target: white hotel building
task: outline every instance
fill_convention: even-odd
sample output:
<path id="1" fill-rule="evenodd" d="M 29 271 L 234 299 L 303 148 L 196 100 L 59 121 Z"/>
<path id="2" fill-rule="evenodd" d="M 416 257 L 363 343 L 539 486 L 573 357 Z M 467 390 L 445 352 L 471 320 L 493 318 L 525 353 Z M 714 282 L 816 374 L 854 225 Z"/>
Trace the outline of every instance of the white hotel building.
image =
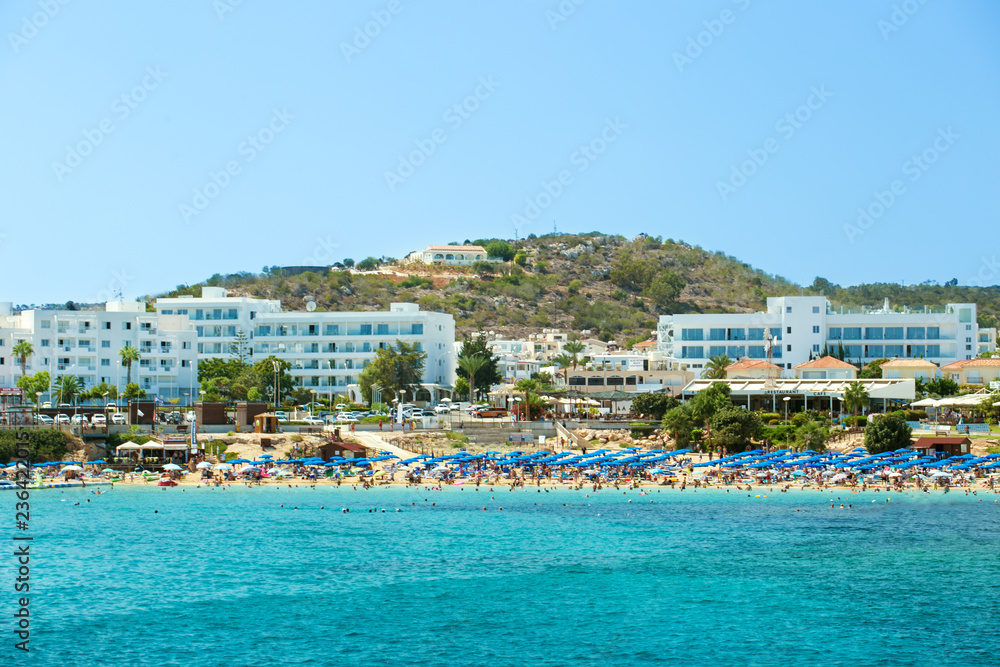
<path id="1" fill-rule="evenodd" d="M 13 356 L 12 347 L 23 339 L 35 348 L 25 370 L 30 375 L 45 369 L 53 379 L 68 374 L 77 376 L 85 389 L 102 382 L 124 388 L 127 372 L 119 363 L 118 351 L 128 343 L 138 348 L 142 359 L 132 367 L 132 377 L 151 397 L 197 399 L 197 361 L 209 358 L 231 358 L 230 346 L 241 330 L 247 337 L 253 357 L 262 358 L 272 355 L 291 364 L 290 374 L 297 386 L 316 389 L 319 394 L 350 394 L 354 400 L 360 399 L 356 377 L 379 349 L 401 341 L 415 344 L 427 354 L 420 400 L 436 401 L 453 387 L 455 378 L 454 319 L 449 315 L 419 310 L 417 304 L 393 303 L 387 312 L 282 312 L 280 301 L 229 296 L 224 288 L 204 287 L 202 297 L 182 297 L 157 300 L 155 313 L 148 313 L 140 302 L 109 302 L 104 310 L 27 310 L 14 315 L 11 303 L 0 303 L 0 387 L 14 387 L 21 374 L 19 360 Z"/>
<path id="2" fill-rule="evenodd" d="M 104 311 L 88 310 L 27 310 L 15 315 L 10 303 L 0 303 L 0 387 L 14 387 L 21 374 L 20 360 L 13 355 L 12 348 L 19 341 L 28 341 L 35 353 L 28 357 L 25 372 L 29 375 L 46 370 L 53 380 L 63 375 L 76 375 L 85 389 L 104 382 L 124 389 L 128 372 L 120 364 L 118 351 L 127 344 L 137 347 L 141 356 L 140 361 L 132 366 L 131 379 L 150 394 L 166 398 L 177 398 L 196 387 L 197 361 L 195 334 L 186 317 L 166 317 L 146 312 L 144 304 L 136 302 L 107 302 Z"/>
<path id="3" fill-rule="evenodd" d="M 782 375 L 791 376 L 793 367 L 821 355 L 824 349 L 835 355 L 842 344 L 847 361 L 865 363 L 878 358 L 922 358 L 943 365 L 959 360 L 971 359 L 986 348 L 995 349 L 995 334 L 992 345 L 981 340 L 989 340 L 989 330 L 978 328 L 975 303 L 949 304 L 943 307 L 891 308 L 887 302 L 880 308 L 833 309 L 826 297 L 768 297 L 766 312 L 727 314 L 678 314 L 660 316 L 657 349 L 667 355 L 688 362 L 693 370 L 703 369 L 711 356 L 724 355 L 735 361 L 741 358 L 768 359 L 766 344 L 771 343 L 771 361 L 784 369 Z"/>

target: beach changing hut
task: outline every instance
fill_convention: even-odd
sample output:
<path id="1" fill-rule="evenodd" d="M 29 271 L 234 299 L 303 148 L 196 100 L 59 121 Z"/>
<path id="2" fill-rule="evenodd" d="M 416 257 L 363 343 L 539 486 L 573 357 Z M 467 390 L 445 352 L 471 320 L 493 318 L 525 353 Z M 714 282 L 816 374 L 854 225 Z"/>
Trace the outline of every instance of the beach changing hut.
<path id="1" fill-rule="evenodd" d="M 917 439 L 915 443 L 909 447 L 916 451 L 924 452 L 928 454 L 945 454 L 949 456 L 957 456 L 970 453 L 971 441 L 968 437 L 957 437 L 925 436 Z"/>

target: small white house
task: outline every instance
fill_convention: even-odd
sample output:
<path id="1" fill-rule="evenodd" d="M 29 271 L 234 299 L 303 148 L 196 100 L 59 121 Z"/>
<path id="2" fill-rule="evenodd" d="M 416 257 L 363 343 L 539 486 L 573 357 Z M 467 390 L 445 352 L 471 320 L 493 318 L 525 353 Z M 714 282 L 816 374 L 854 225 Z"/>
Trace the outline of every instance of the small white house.
<path id="1" fill-rule="evenodd" d="M 420 262 L 427 264 L 450 265 L 469 265 L 478 261 L 484 261 L 488 259 L 486 250 L 482 246 L 474 245 L 429 245 L 424 250 L 412 252 L 406 257 L 406 261 L 411 263 Z"/>

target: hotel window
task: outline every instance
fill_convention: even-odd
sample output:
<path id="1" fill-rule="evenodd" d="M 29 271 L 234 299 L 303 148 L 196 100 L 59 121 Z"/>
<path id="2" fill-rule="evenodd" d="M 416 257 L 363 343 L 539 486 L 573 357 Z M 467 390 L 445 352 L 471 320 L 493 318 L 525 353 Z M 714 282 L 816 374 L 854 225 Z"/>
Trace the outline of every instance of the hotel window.
<path id="1" fill-rule="evenodd" d="M 820 333 L 820 329 L 819 325 L 814 325 L 812 328 L 812 333 L 814 334 L 818 334 Z"/>
<path id="2" fill-rule="evenodd" d="M 765 330 L 762 328 L 749 328 L 748 331 L 748 340 L 752 340 L 757 341 L 763 340 Z"/>
<path id="3" fill-rule="evenodd" d="M 110 330 L 111 328 L 111 322 L 103 322 L 102 324 L 102 328 L 106 330 Z"/>
<path id="4" fill-rule="evenodd" d="M 101 342 L 101 347 L 104 348 L 110 348 L 110 341 L 104 340 L 102 341 Z"/>
<path id="5" fill-rule="evenodd" d="M 755 359 L 762 359 L 766 358 L 765 348 L 762 346 L 748 346 L 748 357 Z"/>
<path id="6" fill-rule="evenodd" d="M 44 321 L 41 321 L 41 328 L 43 329 L 47 329 L 51 328 L 51 322 L 50 322 L 46 320 L 42 320 Z M 105 327 L 108 328 L 110 327 Z"/>
<path id="7" fill-rule="evenodd" d="M 726 339 L 726 328 L 711 328 L 709 331 L 709 341 L 722 341 Z"/>
<path id="8" fill-rule="evenodd" d="M 50 345 L 50 340 L 48 339 L 41 339 L 40 344 L 41 347 L 49 347 Z M 2 341 L 0 341 L 0 345 L 3 345 Z"/>
<path id="9" fill-rule="evenodd" d="M 940 327 L 927 327 L 926 332 L 926 338 L 931 340 L 935 340 L 940 339 Z"/>
<path id="10" fill-rule="evenodd" d="M 726 354 L 726 346 L 709 346 L 709 356 L 711 357 L 720 356 Z"/>
<path id="11" fill-rule="evenodd" d="M 413 323 L 411 330 L 411 334 L 416 335 L 423 335 L 423 323 Z"/>
<path id="12" fill-rule="evenodd" d="M 928 358 L 929 357 L 941 357 L 940 345 L 929 345 L 926 348 Z"/>
<path id="13" fill-rule="evenodd" d="M 924 327 L 907 327 L 907 340 L 921 340 L 925 339 L 926 331 Z"/>
<path id="14" fill-rule="evenodd" d="M 704 358 L 704 346 L 682 346 L 682 358 L 699 359 Z"/>
<path id="15" fill-rule="evenodd" d="M 787 334 L 791 334 L 792 333 L 792 329 L 789 325 L 789 327 L 786 327 L 786 332 Z"/>
<path id="16" fill-rule="evenodd" d="M 746 349 L 745 346 L 729 346 L 727 349 L 727 356 L 735 360 L 747 355 L 745 353 Z"/>
<path id="17" fill-rule="evenodd" d="M 388 324 L 378 324 L 376 330 L 376 335 L 389 335 L 389 329 Z"/>
<path id="18" fill-rule="evenodd" d="M 232 309 L 228 309 L 227 312 L 226 319 L 237 319 L 238 317 L 237 313 L 237 309 L 233 308 Z"/>
<path id="19" fill-rule="evenodd" d="M 125 330 L 131 330 L 131 322 L 123 322 L 122 325 L 122 329 Z"/>
<path id="20" fill-rule="evenodd" d="M 695 329 L 691 328 L 684 328 L 681 332 L 682 341 L 700 341 L 704 340 L 704 331 L 700 328 Z"/>
<path id="21" fill-rule="evenodd" d="M 325 328 L 325 335 L 339 335 L 339 325 L 331 325 L 327 324 Z"/>
<path id="22" fill-rule="evenodd" d="M 925 355 L 925 346 L 921 345 L 910 345 L 909 348 L 909 357 L 913 358 L 924 357 Z"/>
<path id="23" fill-rule="evenodd" d="M 843 340 L 861 340 L 861 327 L 844 327 L 843 330 Z"/>
<path id="24" fill-rule="evenodd" d="M 773 340 L 780 340 L 782 336 L 780 327 L 770 328 L 770 333 Z"/>
<path id="25" fill-rule="evenodd" d="M 820 312 L 820 307 L 818 306 L 813 306 L 812 309 L 812 313 L 815 314 L 819 314 Z"/>
<path id="26" fill-rule="evenodd" d="M 884 349 L 884 355 L 887 357 L 902 357 L 904 353 L 904 347 L 901 345 L 886 345 Z"/>
<path id="27" fill-rule="evenodd" d="M 791 352 L 792 351 L 792 347 L 789 343 L 789 345 L 787 345 L 786 350 L 787 352 Z"/>
<path id="28" fill-rule="evenodd" d="M 791 306 L 787 306 L 786 308 L 786 312 L 787 314 L 791 314 L 792 312 L 792 308 Z"/>
<path id="29" fill-rule="evenodd" d="M 360 324 L 360 335 L 372 335 L 372 324 Z"/>
<path id="30" fill-rule="evenodd" d="M 731 340 L 738 341 L 746 340 L 746 331 L 742 328 L 736 329 L 728 329 L 728 336 L 727 340 Z"/>
<path id="31" fill-rule="evenodd" d="M 171 309 L 163 309 L 160 313 L 160 314 L 165 315 L 173 315 L 173 310 Z"/>
<path id="32" fill-rule="evenodd" d="M 866 352 L 865 356 L 869 358 L 881 358 L 883 355 L 883 345 L 870 345 L 866 347 Z"/>
<path id="33" fill-rule="evenodd" d="M 190 364 L 189 360 L 182 360 L 181 363 L 181 367 L 188 367 L 191 365 Z"/>
<path id="34" fill-rule="evenodd" d="M 885 327 L 884 332 L 884 338 L 887 340 L 899 340 L 903 339 L 903 327 Z"/>
<path id="35" fill-rule="evenodd" d="M 865 330 L 864 336 L 866 340 L 882 340 L 884 331 L 882 327 L 866 327 Z"/>
<path id="36" fill-rule="evenodd" d="M 104 366 L 110 366 L 110 359 L 101 359 L 99 364 L 103 367 Z"/>
<path id="37" fill-rule="evenodd" d="M 862 345 L 848 345 L 844 346 L 845 358 L 852 358 L 856 359 L 861 357 L 862 353 Z"/>
<path id="38" fill-rule="evenodd" d="M 839 327 L 832 327 L 828 329 L 828 340 L 841 340 L 843 337 L 842 329 Z"/>
<path id="39" fill-rule="evenodd" d="M 819 353 L 820 351 L 820 345 L 818 344 L 813 344 L 812 349 L 813 352 L 815 353 Z"/>

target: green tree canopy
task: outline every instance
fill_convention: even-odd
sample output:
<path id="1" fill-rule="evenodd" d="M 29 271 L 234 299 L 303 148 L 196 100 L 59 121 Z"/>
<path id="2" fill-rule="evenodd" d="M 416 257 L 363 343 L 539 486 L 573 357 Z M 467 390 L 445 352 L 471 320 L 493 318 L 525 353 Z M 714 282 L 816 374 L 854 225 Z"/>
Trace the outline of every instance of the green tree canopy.
<path id="1" fill-rule="evenodd" d="M 666 311 L 675 306 L 686 283 L 682 277 L 671 271 L 661 271 L 642 291 L 642 295 L 650 300 L 662 311 Z"/>
<path id="2" fill-rule="evenodd" d="M 717 355 L 711 357 L 705 367 L 703 374 L 703 378 L 716 379 L 726 379 L 726 368 L 734 362 L 726 355 Z"/>
<path id="3" fill-rule="evenodd" d="M 762 429 L 762 425 L 759 415 L 755 412 L 733 406 L 728 406 L 717 411 L 711 418 L 711 432 L 717 444 L 729 453 L 743 451 L 753 438 L 758 438 Z"/>
<path id="4" fill-rule="evenodd" d="M 843 398 L 844 407 L 855 415 L 869 405 L 869 394 L 867 388 L 859 382 L 856 381 L 849 384 L 844 391 Z"/>
<path id="5" fill-rule="evenodd" d="M 383 398 L 396 397 L 401 389 L 411 392 L 421 384 L 426 353 L 419 350 L 417 343 L 410 344 L 397 340 L 395 345 L 377 350 L 374 360 L 360 373 L 358 380 L 363 397 L 367 402 L 371 402 L 373 385 L 378 385 L 381 389 Z"/>
<path id="6" fill-rule="evenodd" d="M 910 446 L 912 429 L 899 414 L 890 413 L 869 421 L 865 429 L 864 443 L 866 448 L 871 454 L 875 454 L 893 451 Z"/>
<path id="7" fill-rule="evenodd" d="M 516 251 L 507 241 L 496 240 L 488 243 L 484 248 L 489 258 L 498 258 L 504 261 L 509 261 L 515 257 Z"/>
<path id="8" fill-rule="evenodd" d="M 21 340 L 16 343 L 12 348 L 12 355 L 17 358 L 21 367 L 21 373 L 23 377 L 26 373 L 26 368 L 27 358 L 34 354 L 33 346 L 27 341 Z"/>
<path id="9" fill-rule="evenodd" d="M 481 393 L 489 390 L 492 386 L 502 383 L 503 376 L 499 369 L 499 356 L 494 354 L 488 349 L 486 336 L 482 334 L 473 338 L 466 336 L 463 340 L 463 344 L 458 356 L 458 367 L 456 371 L 458 377 L 469 379 L 469 374 L 467 370 L 462 368 L 462 359 L 474 356 L 480 356 L 488 361 L 475 372 L 474 382 L 470 382 L 474 389 L 478 388 Z"/>
<path id="10" fill-rule="evenodd" d="M 689 404 L 682 404 L 671 409 L 665 413 L 661 425 L 661 427 L 669 432 L 674 440 L 676 449 L 686 448 L 691 440 L 691 433 L 695 425 L 695 421 Z"/>
<path id="11" fill-rule="evenodd" d="M 887 358 L 880 358 L 870 362 L 861 369 L 858 374 L 858 379 L 880 379 L 882 376 L 881 366 L 890 360 Z"/>
<path id="12" fill-rule="evenodd" d="M 126 367 L 127 373 L 126 384 L 131 383 L 131 371 L 133 363 L 140 360 L 140 354 L 138 349 L 129 344 L 125 344 L 119 351 L 119 355 L 122 365 Z"/>
<path id="13" fill-rule="evenodd" d="M 73 403 L 80 392 L 82 387 L 78 377 L 71 375 L 63 375 L 56 379 L 52 386 L 53 391 L 57 402 L 62 403 Z"/>
<path id="14" fill-rule="evenodd" d="M 38 404 L 39 399 L 37 393 L 44 393 L 49 391 L 51 382 L 50 376 L 47 371 L 41 371 L 29 376 L 23 376 L 17 379 L 16 386 L 22 390 L 30 401 Z"/>
<path id="15" fill-rule="evenodd" d="M 730 389 L 727 384 L 716 382 L 698 392 L 690 403 L 692 416 L 699 423 L 703 423 L 708 433 L 708 440 L 710 447 L 713 443 L 713 439 L 711 427 L 711 419 L 717 413 L 733 405 L 729 397 Z"/>
<path id="16" fill-rule="evenodd" d="M 632 401 L 632 410 L 643 415 L 648 415 L 657 421 L 661 421 L 666 413 L 676 407 L 679 403 L 675 397 L 665 392 L 647 393 L 637 395 Z"/>

